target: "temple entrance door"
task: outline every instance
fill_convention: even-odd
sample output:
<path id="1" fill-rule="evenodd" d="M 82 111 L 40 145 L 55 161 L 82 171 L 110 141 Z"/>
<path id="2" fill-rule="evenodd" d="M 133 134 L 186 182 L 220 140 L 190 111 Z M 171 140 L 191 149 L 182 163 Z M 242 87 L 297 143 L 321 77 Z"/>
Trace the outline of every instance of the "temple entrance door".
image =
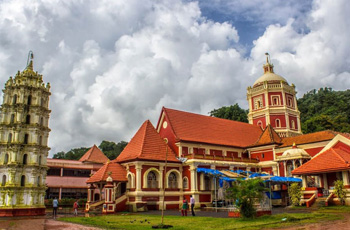
<path id="1" fill-rule="evenodd" d="M 95 201 L 99 201 L 100 199 L 100 194 L 99 193 L 95 193 L 94 195 L 94 199 Z"/>

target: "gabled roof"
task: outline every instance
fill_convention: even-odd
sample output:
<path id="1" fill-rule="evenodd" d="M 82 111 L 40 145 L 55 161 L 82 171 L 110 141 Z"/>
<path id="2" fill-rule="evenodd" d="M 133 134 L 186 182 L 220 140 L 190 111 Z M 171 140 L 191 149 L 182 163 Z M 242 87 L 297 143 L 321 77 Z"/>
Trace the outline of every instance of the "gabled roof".
<path id="1" fill-rule="evenodd" d="M 105 182 L 111 172 L 111 176 L 113 180 L 114 181 L 127 181 L 127 172 L 125 168 L 119 164 L 115 162 L 111 162 L 107 161 L 104 165 L 103 167 L 102 167 L 87 180 L 86 183 Z"/>
<path id="2" fill-rule="evenodd" d="M 321 153 L 296 169 L 292 171 L 292 175 L 315 174 L 320 173 L 335 172 L 339 171 L 350 170 L 350 151 L 344 148 L 340 147 L 338 148 L 331 148 Z"/>
<path id="3" fill-rule="evenodd" d="M 224 119 L 202 115 L 165 108 L 163 106 L 162 115 L 164 113 L 174 132 L 177 141 L 183 141 L 203 143 L 209 144 L 231 146 L 243 148 L 253 144 L 257 141 L 262 132 L 261 128 L 258 126 L 246 123 Z M 162 124 L 158 124 L 158 126 Z"/>
<path id="4" fill-rule="evenodd" d="M 137 160 L 165 161 L 167 153 L 167 161 L 181 163 L 176 157 L 175 153 L 171 149 L 164 141 L 161 137 L 157 132 L 154 127 L 149 120 L 145 121 L 137 132 L 115 161 L 118 162 L 123 162 Z"/>
<path id="5" fill-rule="evenodd" d="M 282 144 L 280 147 L 292 146 L 295 143 L 297 145 L 312 143 L 325 141 L 333 139 L 339 133 L 334 131 L 328 130 L 324 130 L 326 131 L 323 131 L 307 134 L 300 135 L 292 137 L 287 137 L 282 139 Z M 346 136 L 348 134 L 341 134 Z"/>
<path id="6" fill-rule="evenodd" d="M 79 161 L 84 162 L 103 163 L 104 163 L 108 161 L 108 159 L 100 149 L 95 145 L 87 151 L 79 160 Z"/>
<path id="7" fill-rule="evenodd" d="M 260 136 L 258 140 L 251 146 L 258 146 L 272 144 L 280 144 L 282 143 L 282 139 L 281 138 L 273 128 L 270 124 L 268 124 L 261 135 Z"/>

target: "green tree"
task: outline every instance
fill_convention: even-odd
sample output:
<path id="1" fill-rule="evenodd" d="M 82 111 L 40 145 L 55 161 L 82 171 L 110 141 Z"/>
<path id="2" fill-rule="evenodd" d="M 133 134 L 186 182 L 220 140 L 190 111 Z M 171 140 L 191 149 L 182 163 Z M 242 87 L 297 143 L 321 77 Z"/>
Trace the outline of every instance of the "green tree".
<path id="1" fill-rule="evenodd" d="M 327 130 L 327 129 L 342 132 L 350 132 L 350 90 L 342 91 L 334 91 L 330 88 L 321 88 L 318 90 L 312 90 L 304 94 L 302 98 L 298 99 L 298 107 L 301 113 L 301 119 L 302 129 L 303 133 L 310 133 L 318 131 Z"/>
<path id="2" fill-rule="evenodd" d="M 128 143 L 129 142 L 121 141 L 116 144 L 115 142 L 107 141 L 103 140 L 99 146 L 99 147 L 104 154 L 111 160 L 113 160 L 117 158 L 126 146 Z"/>
<path id="3" fill-rule="evenodd" d="M 210 116 L 226 119 L 244 122 L 248 123 L 248 117 L 247 119 L 248 110 L 245 110 L 241 108 L 240 107 L 237 103 L 234 105 L 232 105 L 227 107 L 225 106 L 218 109 L 215 109 L 210 112 L 209 111 Z"/>
<path id="4" fill-rule="evenodd" d="M 288 192 L 289 196 L 290 195 L 291 202 L 293 206 L 298 206 L 300 205 L 301 195 L 302 195 L 301 192 L 301 188 L 298 183 L 292 183 L 290 187 L 289 185 Z"/>
<path id="5" fill-rule="evenodd" d="M 255 217 L 256 213 L 256 210 L 253 204 L 261 201 L 263 197 L 263 192 L 266 191 L 263 182 L 260 178 L 256 179 L 252 179 L 246 180 L 239 179 L 227 190 L 226 197 L 235 201 L 235 205 L 240 209 L 240 213 L 242 217 L 249 218 Z"/>

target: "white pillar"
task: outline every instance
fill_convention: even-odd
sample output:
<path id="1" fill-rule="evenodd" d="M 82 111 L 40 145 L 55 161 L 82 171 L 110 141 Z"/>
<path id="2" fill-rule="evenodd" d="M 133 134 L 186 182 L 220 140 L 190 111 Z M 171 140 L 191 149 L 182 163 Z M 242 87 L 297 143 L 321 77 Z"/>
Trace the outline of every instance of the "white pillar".
<path id="1" fill-rule="evenodd" d="M 327 174 L 323 174 L 323 179 L 324 189 L 330 189 L 328 187 Z"/>
<path id="2" fill-rule="evenodd" d="M 191 192 L 194 192 L 198 190 L 197 187 L 197 173 L 195 165 L 190 165 L 191 181 L 190 180 L 191 186 Z"/>
<path id="3" fill-rule="evenodd" d="M 302 187 L 306 188 L 307 186 L 307 179 L 306 175 L 302 175 Z"/>
<path id="4" fill-rule="evenodd" d="M 286 162 L 287 161 L 283 161 L 284 171 L 284 177 L 288 176 L 287 175 Z"/>
<path id="5" fill-rule="evenodd" d="M 343 184 L 345 185 L 349 185 L 349 175 L 348 171 L 342 171 Z"/>
<path id="6" fill-rule="evenodd" d="M 141 174 L 142 166 L 140 165 L 136 165 L 136 191 L 141 191 L 141 180 L 142 182 Z"/>

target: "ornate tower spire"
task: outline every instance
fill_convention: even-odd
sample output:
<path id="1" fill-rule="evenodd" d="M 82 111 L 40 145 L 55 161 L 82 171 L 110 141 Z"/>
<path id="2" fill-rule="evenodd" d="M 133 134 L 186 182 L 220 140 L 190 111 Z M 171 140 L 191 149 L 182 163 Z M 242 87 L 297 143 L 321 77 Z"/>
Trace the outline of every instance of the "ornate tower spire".
<path id="1" fill-rule="evenodd" d="M 300 119 L 300 113 L 297 106 L 296 93 L 294 84 L 289 85 L 286 79 L 274 73 L 273 64 L 271 63 L 269 54 L 265 52 L 266 58 L 266 64 L 263 65 L 264 74 L 254 82 L 253 87 L 248 87 L 247 92 L 247 96 L 249 107 L 248 119 L 250 124 L 260 125 L 263 129 L 270 124 L 281 137 L 292 136 L 301 134 Z"/>
<path id="2" fill-rule="evenodd" d="M 270 55 L 267 53 L 265 53 L 266 57 L 266 64 L 263 65 L 264 73 L 271 72 L 269 73 L 274 73 L 273 68 L 274 67 L 270 60 Z"/>
<path id="3" fill-rule="evenodd" d="M 33 63 L 34 55 L 32 51 L 29 51 L 28 56 L 27 62 L 27 66 L 26 69 L 34 71 L 33 70 Z"/>
<path id="4" fill-rule="evenodd" d="M 45 182 L 47 169 L 46 162 L 47 155 L 50 148 L 47 145 L 50 130 L 48 124 L 50 112 L 49 107 L 50 86 L 43 83 L 42 76 L 33 70 L 33 54 L 30 50 L 28 57 L 27 66 L 25 70 L 16 74 L 14 78 L 10 77 L 5 86 L 3 100 L 0 110 L 0 178 L 1 182 L 0 191 L 0 216 L 35 215 L 45 215 L 44 197 L 46 188 Z"/>

